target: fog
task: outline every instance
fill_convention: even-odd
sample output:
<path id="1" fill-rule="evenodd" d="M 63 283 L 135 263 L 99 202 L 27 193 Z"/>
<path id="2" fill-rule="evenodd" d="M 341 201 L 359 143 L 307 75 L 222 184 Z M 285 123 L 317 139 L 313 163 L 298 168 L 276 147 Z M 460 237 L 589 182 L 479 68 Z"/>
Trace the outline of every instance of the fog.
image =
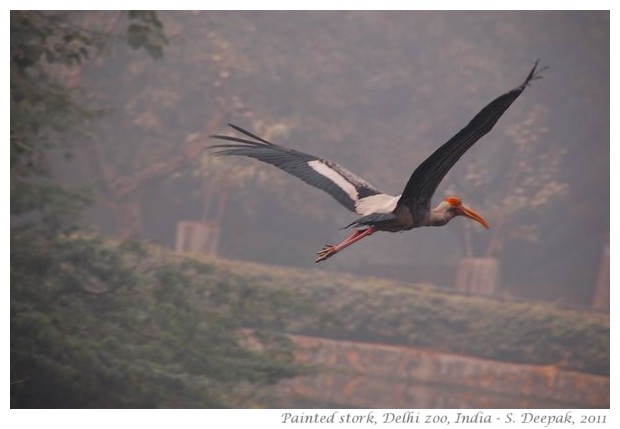
<path id="1" fill-rule="evenodd" d="M 159 13 L 168 42 L 160 59 L 152 59 L 146 52 L 108 47 L 107 53 L 91 61 L 77 80 L 85 98 L 104 111 L 89 149 L 84 141 L 74 141 L 75 157 L 69 162 L 60 162 L 59 175 L 66 180 L 94 186 L 102 196 L 89 214 L 92 226 L 107 234 L 132 234 L 174 248 L 178 221 L 215 219 L 222 227 L 217 253 L 226 258 L 392 278 L 453 288 L 457 261 L 464 256 L 498 257 L 501 265 L 500 295 L 589 306 L 609 238 L 609 12 L 444 12 L 422 11 L 370 12 L 236 12 L 202 11 Z M 487 136 L 483 137 L 455 166 L 437 190 L 434 205 L 447 194 L 457 194 L 490 220 L 489 232 L 459 217 L 443 228 L 423 228 L 400 234 L 378 233 L 317 266 L 314 253 L 326 243 L 340 242 L 349 232 L 338 230 L 356 218 L 328 195 L 271 166 L 240 158 L 213 159 L 206 150 L 177 161 L 196 143 L 209 145 L 208 134 L 230 132 L 225 123 L 234 123 L 287 147 L 336 161 L 386 192 L 398 196 L 415 167 L 459 130 L 489 101 L 522 83 L 537 58 L 548 69 L 528 87 Z M 114 12 L 74 16 L 100 32 L 110 27 Z M 109 185 L 139 184 L 121 197 L 109 197 Z"/>

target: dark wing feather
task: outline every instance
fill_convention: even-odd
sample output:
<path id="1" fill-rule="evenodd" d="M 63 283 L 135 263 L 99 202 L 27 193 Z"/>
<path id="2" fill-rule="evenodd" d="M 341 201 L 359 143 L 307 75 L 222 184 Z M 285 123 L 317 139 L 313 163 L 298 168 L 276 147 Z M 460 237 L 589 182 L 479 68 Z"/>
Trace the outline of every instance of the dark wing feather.
<path id="1" fill-rule="evenodd" d="M 234 129 L 255 140 L 254 141 L 243 138 L 221 135 L 215 135 L 210 137 L 234 143 L 229 143 L 209 146 L 220 150 L 213 154 L 218 155 L 226 155 L 247 156 L 272 165 L 302 180 L 307 183 L 328 193 L 349 210 L 356 212 L 356 202 L 361 198 L 382 193 L 375 187 L 336 163 L 274 144 L 235 125 L 229 124 Z"/>
<path id="2" fill-rule="evenodd" d="M 483 136 L 489 132 L 503 114 L 519 96 L 532 80 L 540 78 L 539 73 L 546 68 L 537 71 L 538 60 L 522 85 L 495 99 L 485 107 L 472 119 L 470 123 L 430 156 L 414 171 L 406 185 L 397 206 L 407 205 L 416 220 L 421 220 L 430 209 L 431 199 L 441 181 L 452 167 L 467 150 Z"/>

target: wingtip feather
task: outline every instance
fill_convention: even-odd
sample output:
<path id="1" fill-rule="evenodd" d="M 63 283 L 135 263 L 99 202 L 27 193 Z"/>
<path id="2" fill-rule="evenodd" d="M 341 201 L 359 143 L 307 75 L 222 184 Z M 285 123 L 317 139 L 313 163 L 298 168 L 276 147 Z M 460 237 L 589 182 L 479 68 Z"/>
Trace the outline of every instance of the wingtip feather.
<path id="1" fill-rule="evenodd" d="M 264 139 L 253 133 L 238 126 L 231 123 L 228 123 L 229 126 L 239 132 L 245 135 L 263 143 L 269 145 L 274 144 L 270 142 L 265 139 Z"/>
<path id="2" fill-rule="evenodd" d="M 544 77 L 540 74 L 545 70 L 549 69 L 549 66 L 543 66 L 542 68 L 538 68 L 539 63 L 540 59 L 537 59 L 534 65 L 523 84 L 519 87 L 524 88 L 530 84 L 530 82 L 534 81 L 535 80 L 541 79 Z"/>

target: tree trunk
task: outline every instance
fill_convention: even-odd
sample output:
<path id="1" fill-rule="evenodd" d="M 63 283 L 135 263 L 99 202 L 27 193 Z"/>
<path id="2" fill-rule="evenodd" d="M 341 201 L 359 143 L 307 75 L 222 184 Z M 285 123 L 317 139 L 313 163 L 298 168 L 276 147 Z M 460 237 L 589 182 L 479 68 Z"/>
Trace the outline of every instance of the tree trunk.
<path id="1" fill-rule="evenodd" d="M 499 291 L 498 285 L 500 277 L 500 270 L 499 261 L 495 258 L 463 258 L 459 263 L 457 270 L 456 283 L 456 289 L 469 293 L 483 295 L 496 295 Z"/>
<path id="2" fill-rule="evenodd" d="M 102 193 L 115 218 L 116 237 L 123 240 L 130 238 L 140 237 L 142 233 L 143 219 L 142 209 L 137 193 L 140 189 L 169 175 L 194 162 L 207 143 L 209 135 L 213 134 L 220 126 L 227 111 L 226 107 L 222 106 L 218 113 L 214 115 L 206 125 L 203 131 L 203 138 L 185 144 L 181 152 L 175 152 L 167 156 L 162 157 L 161 161 L 146 166 L 132 174 L 124 175 L 118 171 L 113 162 L 100 144 L 94 141 L 84 146 L 93 165 L 94 171 L 98 173 Z M 84 72 L 88 65 L 96 60 L 103 50 L 99 50 L 89 61 L 82 62 L 79 67 L 72 67 L 64 69 L 66 86 L 72 89 L 79 88 L 82 82 Z M 113 14 L 108 28 L 104 33 L 108 40 L 112 40 L 112 34 L 121 21 L 123 12 L 119 11 Z"/>
<path id="3" fill-rule="evenodd" d="M 109 205 L 113 210 L 116 223 L 115 225 L 116 233 L 116 237 L 121 240 L 135 239 L 140 237 L 140 234 L 142 230 L 142 212 L 140 204 L 134 200 L 124 200 L 120 201 L 112 201 Z"/>
<path id="4" fill-rule="evenodd" d="M 147 166 L 130 175 L 123 175 L 118 171 L 101 145 L 96 142 L 86 145 L 93 168 L 98 174 L 101 179 L 99 183 L 106 202 L 113 212 L 116 220 L 116 236 L 121 239 L 142 236 L 142 212 L 138 196 L 138 192 L 144 187 L 170 175 L 180 170 L 195 160 L 206 145 L 210 134 L 213 134 L 220 125 L 224 116 L 224 110 L 213 117 L 205 127 L 203 134 L 204 138 L 195 140 L 187 143 L 182 151 L 166 159 Z"/>

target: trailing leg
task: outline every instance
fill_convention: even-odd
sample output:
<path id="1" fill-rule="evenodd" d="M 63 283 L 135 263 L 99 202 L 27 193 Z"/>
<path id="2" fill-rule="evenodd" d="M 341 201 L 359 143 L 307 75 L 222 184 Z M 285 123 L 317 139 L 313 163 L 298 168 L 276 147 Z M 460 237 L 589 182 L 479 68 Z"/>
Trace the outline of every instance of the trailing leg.
<path id="1" fill-rule="evenodd" d="M 347 247 L 369 235 L 373 234 L 377 230 L 372 226 L 365 229 L 360 230 L 356 230 L 354 233 L 341 243 L 337 245 L 325 245 L 317 254 L 318 258 L 314 261 L 317 263 L 325 260 Z"/>

